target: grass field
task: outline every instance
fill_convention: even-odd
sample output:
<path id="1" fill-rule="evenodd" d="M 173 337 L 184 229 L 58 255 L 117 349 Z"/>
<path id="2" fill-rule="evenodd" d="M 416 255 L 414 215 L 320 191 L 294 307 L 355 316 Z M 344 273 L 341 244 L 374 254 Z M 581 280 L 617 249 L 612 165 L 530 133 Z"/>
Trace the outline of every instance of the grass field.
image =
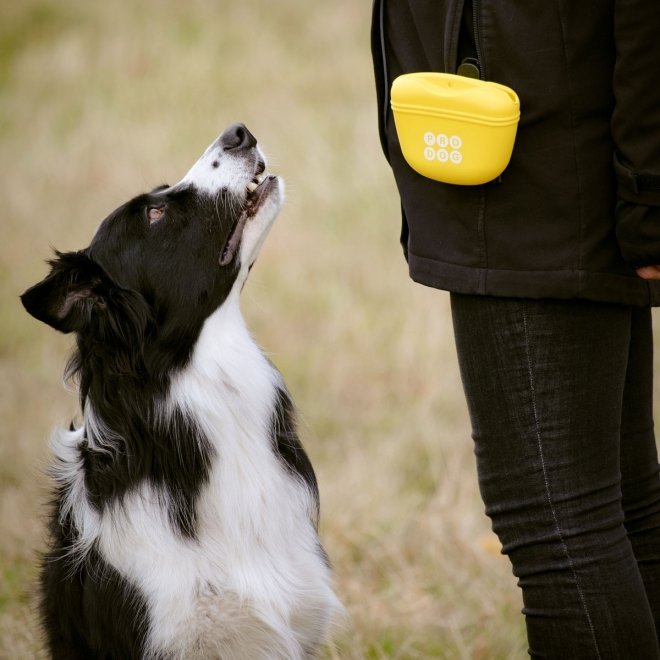
<path id="1" fill-rule="evenodd" d="M 273 170 L 286 177 L 288 200 L 244 291 L 244 312 L 256 337 L 282 371 L 300 408 L 303 437 L 317 471 L 322 497 L 322 538 L 335 567 L 336 587 L 350 616 L 328 658 L 448 658 L 500 659 L 524 657 L 526 646 L 514 579 L 491 534 L 477 491 L 469 427 L 458 376 L 446 294 L 411 284 L 398 243 L 399 209 L 393 181 L 379 148 L 369 48 L 370 2 L 350 0 L 318 3 L 301 0 L 228 2 L 206 0 L 96 3 L 83 0 L 0 0 L 0 189 L 3 201 L 0 283 L 0 643 L 0 659 L 44 658 L 32 608 L 36 557 L 44 542 L 41 512 L 48 490 L 42 473 L 50 428 L 67 422 L 76 412 L 76 396 L 62 387 L 61 374 L 72 342 L 26 316 L 17 295 L 44 275 L 52 246 L 65 251 L 86 245 L 100 220 L 126 198 L 161 183 L 177 181 L 206 145 L 231 121 L 243 120 L 264 144 Z"/>

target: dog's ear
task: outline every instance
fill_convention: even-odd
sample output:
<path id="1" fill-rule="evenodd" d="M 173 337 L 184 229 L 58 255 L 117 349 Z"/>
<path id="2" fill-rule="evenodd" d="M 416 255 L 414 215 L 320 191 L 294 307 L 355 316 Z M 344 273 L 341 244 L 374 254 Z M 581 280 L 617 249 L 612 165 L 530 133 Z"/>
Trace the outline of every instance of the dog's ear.
<path id="1" fill-rule="evenodd" d="M 108 278 L 100 266 L 91 260 L 84 252 L 56 253 L 56 258 L 50 261 L 51 271 L 45 279 L 30 288 L 22 294 L 21 300 L 27 312 L 37 319 L 64 333 L 80 331 L 90 322 L 94 309 L 105 308 L 108 291 Z"/>

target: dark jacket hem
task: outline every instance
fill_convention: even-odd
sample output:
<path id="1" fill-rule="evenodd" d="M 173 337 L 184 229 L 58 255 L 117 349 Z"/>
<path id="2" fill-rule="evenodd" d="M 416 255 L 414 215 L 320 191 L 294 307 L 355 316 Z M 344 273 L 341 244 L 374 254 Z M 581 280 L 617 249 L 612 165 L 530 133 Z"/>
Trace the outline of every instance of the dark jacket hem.
<path id="1" fill-rule="evenodd" d="M 528 271 L 496 270 L 451 264 L 409 254 L 408 259 L 410 274 L 413 280 L 421 284 L 455 293 L 520 298 L 545 298 L 568 299 L 574 298 L 643 307 L 660 305 L 660 282 L 628 276 L 577 270 L 555 271 Z"/>

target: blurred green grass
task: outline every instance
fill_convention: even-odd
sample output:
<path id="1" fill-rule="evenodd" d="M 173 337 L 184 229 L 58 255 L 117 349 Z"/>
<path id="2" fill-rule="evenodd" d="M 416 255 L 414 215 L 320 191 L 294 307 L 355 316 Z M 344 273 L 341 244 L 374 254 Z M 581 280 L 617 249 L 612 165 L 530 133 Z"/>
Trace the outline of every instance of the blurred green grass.
<path id="1" fill-rule="evenodd" d="M 0 658 L 43 658 L 34 611 L 35 564 L 44 543 L 42 512 L 49 493 L 43 473 L 50 429 L 76 414 L 76 395 L 62 388 L 61 375 L 72 341 L 31 320 L 21 308 L 17 295 L 45 274 L 52 246 L 64 250 L 85 246 L 102 218 L 128 197 L 159 184 L 178 180 L 208 143 L 231 121 L 243 120 L 264 145 L 272 169 L 286 178 L 289 198 L 244 292 L 244 312 L 256 337 L 282 371 L 300 408 L 303 437 L 318 473 L 322 499 L 322 536 L 335 568 L 336 586 L 351 615 L 328 658 L 469 658 L 498 659 L 523 657 L 525 646 L 518 594 L 507 562 L 497 554 L 477 491 L 469 430 L 456 364 L 446 295 L 410 284 L 398 244 L 399 203 L 379 145 L 369 48 L 370 3 L 340 0 L 330 3 L 209 0 L 95 3 L 80 0 L 23 0 L 19 5 L 3 0 L 0 6 L 0 155 L 3 208 L 0 253 L 0 406 L 3 421 L 0 440 Z"/>

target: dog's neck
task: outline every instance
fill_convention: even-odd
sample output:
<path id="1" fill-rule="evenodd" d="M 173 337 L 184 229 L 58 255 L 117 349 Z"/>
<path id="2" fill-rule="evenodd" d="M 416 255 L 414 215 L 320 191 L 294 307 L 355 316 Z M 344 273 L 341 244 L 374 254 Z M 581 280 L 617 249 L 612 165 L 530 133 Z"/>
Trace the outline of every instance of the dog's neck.
<path id="1" fill-rule="evenodd" d="M 265 434 L 262 423 L 269 423 L 277 387 L 283 387 L 281 377 L 255 342 L 245 324 L 239 305 L 239 291 L 234 290 L 222 306 L 206 320 L 188 364 L 171 379 L 168 396 L 168 405 L 183 407 L 197 419 L 206 420 L 216 426 L 219 422 L 225 430 L 236 424 L 233 434 Z"/>

